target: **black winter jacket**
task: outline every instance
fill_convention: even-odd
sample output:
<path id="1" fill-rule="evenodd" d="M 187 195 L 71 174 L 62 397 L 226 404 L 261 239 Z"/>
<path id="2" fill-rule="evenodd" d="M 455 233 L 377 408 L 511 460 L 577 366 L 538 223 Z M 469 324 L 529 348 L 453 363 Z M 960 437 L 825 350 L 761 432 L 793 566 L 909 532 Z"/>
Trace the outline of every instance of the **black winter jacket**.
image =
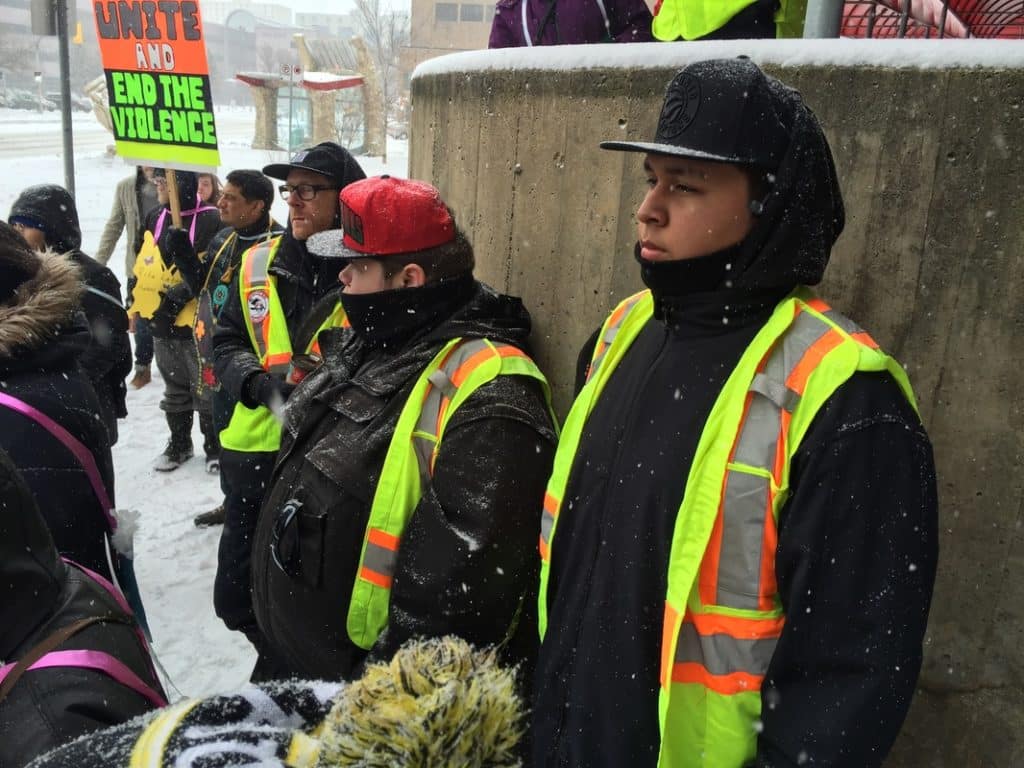
<path id="1" fill-rule="evenodd" d="M 347 637 L 346 617 L 374 492 L 399 413 L 420 373 L 445 342 L 455 337 L 486 338 L 522 347 L 530 328 L 528 314 L 517 299 L 498 295 L 479 283 L 470 302 L 392 352 L 369 348 L 351 329 L 332 329 L 319 335 L 326 364 L 303 382 L 289 400 L 284 439 L 273 479 L 259 516 L 253 550 L 253 595 L 258 624 L 277 655 L 299 676 L 351 679 L 367 655 Z M 475 644 L 497 644 L 510 635 L 504 658 L 531 663 L 536 647 L 536 543 L 542 498 L 556 439 L 541 388 L 532 380 L 510 375 L 479 388 L 455 413 L 444 435 L 430 489 L 417 506 L 402 537 L 385 630 L 370 653 L 372 659 L 387 658 L 409 637 L 456 634 Z M 290 552 L 294 562 L 277 565 L 270 546 L 277 536 L 277 553 Z M 290 522 L 284 510 L 290 499 L 304 505 Z"/>
<path id="2" fill-rule="evenodd" d="M 315 328 L 308 331 L 305 327 L 314 305 L 328 295 L 339 292 L 338 274 L 340 269 L 335 260 L 319 258 L 308 252 L 303 241 L 296 240 L 286 231 L 269 270 L 276 279 L 276 289 L 280 299 L 290 337 L 293 341 L 309 337 Z M 239 277 L 237 272 L 232 280 L 227 299 L 222 308 L 214 338 L 215 375 L 222 387 L 235 399 L 251 409 L 259 404 L 247 383 L 258 374 L 264 372 L 247 330 L 239 293 Z"/>
<path id="3" fill-rule="evenodd" d="M 6 664 L 18 661 L 54 632 L 87 617 L 106 617 L 102 622 L 85 627 L 54 649 L 60 651 L 81 649 L 106 652 L 122 663 L 159 695 L 163 695 L 148 654 L 138 635 L 134 619 L 122 610 L 107 590 L 80 570 L 62 562 L 28 488 L 5 453 L 0 450 L 0 662 Z M 38 756 L 83 734 L 129 720 L 155 707 L 149 700 L 99 671 L 76 667 L 55 667 L 24 672 L 0 706 L 0 768 L 20 768 Z"/>
<path id="4" fill-rule="evenodd" d="M 92 342 L 82 356 L 80 362 L 95 390 L 99 400 L 102 419 L 108 431 L 111 445 L 117 442 L 117 419 L 127 416 L 125 404 L 126 391 L 125 378 L 132 369 L 132 355 L 128 332 L 128 319 L 122 300 L 120 283 L 109 269 L 80 250 L 82 237 L 75 201 L 65 188 L 57 185 L 43 184 L 25 188 L 12 206 L 11 217 L 27 216 L 43 224 L 47 246 L 60 253 L 66 253 L 79 265 L 87 290 L 82 294 L 81 305 L 92 332 Z"/>
<path id="5" fill-rule="evenodd" d="M 100 407 L 95 392 L 78 363 L 90 344 L 90 333 L 83 314 L 76 311 L 83 287 L 78 268 L 66 257 L 44 253 L 39 273 L 19 290 L 16 302 L 0 306 L 0 384 L 2 391 L 33 406 L 70 432 L 94 457 L 110 499 L 114 499 L 112 460 L 105 427 L 99 418 Z M 84 469 L 67 447 L 29 417 L 0 406 L 0 447 L 8 453 L 28 484 L 62 554 L 110 578 L 103 539 L 109 525 Z"/>
<path id="6" fill-rule="evenodd" d="M 796 106 L 788 117 L 794 137 L 756 227 L 738 247 L 697 259 L 658 265 L 641 261 L 641 274 L 655 296 L 655 313 L 614 371 L 586 423 L 564 497 L 553 542 L 548 598 L 548 629 L 538 658 L 533 717 L 533 761 L 535 766 L 656 766 L 659 746 L 658 691 L 667 567 L 674 527 L 700 435 L 724 382 L 778 301 L 797 284 L 819 282 L 843 223 L 843 208 L 828 146 L 806 111 Z M 786 624 L 764 680 L 756 768 L 814 765 L 861 768 L 882 763 L 906 715 L 919 671 L 937 555 L 936 479 L 930 444 L 918 417 L 888 374 L 855 374 L 824 404 L 800 445 L 791 468 L 791 495 L 780 513 L 775 568 Z"/>

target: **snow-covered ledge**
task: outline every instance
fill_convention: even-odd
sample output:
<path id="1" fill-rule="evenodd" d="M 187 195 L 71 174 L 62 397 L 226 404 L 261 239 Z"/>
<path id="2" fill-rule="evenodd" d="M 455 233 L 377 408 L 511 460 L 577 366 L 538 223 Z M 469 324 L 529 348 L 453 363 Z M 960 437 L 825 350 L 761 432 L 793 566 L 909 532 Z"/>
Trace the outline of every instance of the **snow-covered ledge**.
<path id="1" fill-rule="evenodd" d="M 942 557 L 920 692 L 891 766 L 1016 765 L 1024 751 L 1024 698 L 1016 688 L 1024 614 L 1024 547 L 1018 523 L 1024 471 L 1024 390 L 1019 381 L 1024 362 L 1024 46 L 1020 41 L 961 41 L 797 40 L 582 46 L 459 53 L 425 62 L 413 73 L 410 174 L 437 184 L 476 246 L 480 276 L 500 289 L 522 296 L 534 317 L 536 356 L 552 380 L 560 413 L 569 402 L 577 350 L 617 299 L 641 287 L 632 253 L 634 212 L 644 190 L 639 156 L 598 150 L 601 139 L 652 137 L 664 88 L 677 68 L 693 60 L 745 54 L 800 90 L 818 114 L 830 139 L 847 204 L 847 225 L 820 290 L 906 364 L 937 454 L 942 511 Z"/>

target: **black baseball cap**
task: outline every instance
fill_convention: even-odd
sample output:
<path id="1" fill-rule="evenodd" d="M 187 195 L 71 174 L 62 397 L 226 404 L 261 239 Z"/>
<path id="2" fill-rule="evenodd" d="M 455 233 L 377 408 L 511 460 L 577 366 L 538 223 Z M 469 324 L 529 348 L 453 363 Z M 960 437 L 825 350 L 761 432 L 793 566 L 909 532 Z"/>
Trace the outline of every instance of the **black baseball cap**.
<path id="1" fill-rule="evenodd" d="M 783 106 L 772 84 L 779 85 L 745 56 L 734 59 L 708 60 L 693 63 L 678 72 L 667 88 L 654 139 L 650 142 L 605 141 L 599 145 L 602 149 L 659 154 L 762 167 L 772 169 L 777 168 L 790 142 L 790 133 L 782 121 Z"/>
<path id="2" fill-rule="evenodd" d="M 275 179 L 286 180 L 289 173 L 294 170 L 307 170 L 323 175 L 335 183 L 339 189 L 354 181 L 365 178 L 365 174 L 353 156 L 344 148 L 333 142 L 323 142 L 310 148 L 301 149 L 294 154 L 289 163 L 280 163 L 267 165 L 262 169 L 264 174 Z"/>

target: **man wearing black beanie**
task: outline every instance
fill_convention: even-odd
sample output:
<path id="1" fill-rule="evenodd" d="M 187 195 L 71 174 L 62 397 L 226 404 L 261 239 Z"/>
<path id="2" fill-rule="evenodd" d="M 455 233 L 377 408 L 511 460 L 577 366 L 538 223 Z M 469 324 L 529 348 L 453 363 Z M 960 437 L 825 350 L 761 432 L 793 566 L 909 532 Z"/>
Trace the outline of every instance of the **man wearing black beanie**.
<path id="1" fill-rule="evenodd" d="M 94 388 L 100 403 L 100 414 L 109 436 L 110 445 L 115 445 L 118 436 L 117 419 L 127 417 L 125 378 L 131 370 L 131 350 L 128 334 L 128 318 L 122 302 L 120 283 L 109 269 L 81 251 L 81 232 L 75 201 L 63 186 L 44 184 L 26 188 L 13 203 L 9 221 L 36 250 L 50 249 L 65 254 L 81 268 L 86 290 L 82 297 L 81 304 L 92 333 L 92 341 L 80 361 Z"/>

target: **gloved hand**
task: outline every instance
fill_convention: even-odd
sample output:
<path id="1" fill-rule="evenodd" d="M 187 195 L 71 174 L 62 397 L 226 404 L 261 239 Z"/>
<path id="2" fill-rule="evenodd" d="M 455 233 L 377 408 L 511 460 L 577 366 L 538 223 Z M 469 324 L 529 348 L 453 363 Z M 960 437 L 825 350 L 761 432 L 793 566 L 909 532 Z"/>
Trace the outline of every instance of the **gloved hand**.
<path id="1" fill-rule="evenodd" d="M 161 293 L 161 302 L 149 322 L 151 331 L 154 336 L 162 338 L 171 337 L 177 312 L 163 299 L 165 297 Z"/>
<path id="2" fill-rule="evenodd" d="M 257 374 L 254 386 L 255 399 L 261 404 L 267 407 L 272 411 L 279 411 L 296 386 L 280 379 L 268 373 Z"/>
<path id="3" fill-rule="evenodd" d="M 188 231 L 182 228 L 170 227 L 166 233 L 161 251 L 165 263 L 169 266 L 173 264 L 189 264 L 195 261 L 196 257 L 194 248 L 190 240 Z"/>

